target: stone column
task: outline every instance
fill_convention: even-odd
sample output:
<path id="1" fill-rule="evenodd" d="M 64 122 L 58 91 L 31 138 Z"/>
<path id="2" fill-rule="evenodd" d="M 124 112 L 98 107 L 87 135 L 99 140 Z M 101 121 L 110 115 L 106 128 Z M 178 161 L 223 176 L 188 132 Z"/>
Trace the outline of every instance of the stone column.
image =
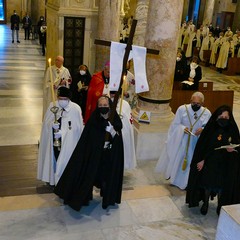
<path id="1" fill-rule="evenodd" d="M 166 138 L 168 129 L 173 117 L 169 104 L 172 96 L 172 91 L 173 81 L 176 59 L 178 33 L 180 28 L 184 0 L 150 0 L 149 5 L 148 18 L 146 31 L 145 46 L 148 48 L 161 50 L 159 56 L 152 55 L 148 55 L 146 63 L 148 81 L 150 90 L 147 92 L 139 94 L 137 107 L 133 113 L 135 126 L 136 146 L 137 159 L 142 160 L 155 159 L 159 157 Z M 138 114 L 140 110 L 151 112 L 151 120 L 150 124 L 138 123 Z"/>
<path id="2" fill-rule="evenodd" d="M 144 46 L 145 42 L 146 27 L 147 23 L 147 18 L 149 6 L 149 0 L 138 0 L 137 3 L 135 14 L 135 19 L 138 21 L 137 24 L 133 41 L 134 45 L 137 45 Z"/>
<path id="3" fill-rule="evenodd" d="M 203 20 L 203 24 L 206 25 L 204 24 L 208 24 L 212 23 L 213 19 L 214 8 L 215 4 L 215 0 L 206 0 L 204 15 Z"/>
<path id="4" fill-rule="evenodd" d="M 118 0 L 100 0 L 99 3 L 98 27 L 98 31 L 97 38 L 102 40 L 113 41 L 119 41 L 119 26 L 120 12 L 120 8 L 121 2 Z M 110 56 L 110 49 L 109 47 L 101 46 L 96 46 L 96 63 L 95 67 L 96 71 L 98 71 L 102 70 L 105 62 L 109 60 Z"/>
<path id="5" fill-rule="evenodd" d="M 237 3 L 237 4 L 234 16 L 233 24 L 232 28 L 235 33 L 236 29 L 239 29 L 240 31 L 240 0 L 238 0 Z"/>

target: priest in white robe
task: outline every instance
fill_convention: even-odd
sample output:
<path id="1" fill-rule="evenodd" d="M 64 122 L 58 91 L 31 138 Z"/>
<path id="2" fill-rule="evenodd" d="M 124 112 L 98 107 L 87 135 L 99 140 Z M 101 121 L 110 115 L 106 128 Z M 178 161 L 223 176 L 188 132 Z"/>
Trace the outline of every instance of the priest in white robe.
<path id="1" fill-rule="evenodd" d="M 43 117 L 51 101 L 51 88 L 50 90 L 51 82 L 51 75 L 53 79 L 54 89 L 55 94 L 57 97 L 57 90 L 59 86 L 65 86 L 69 88 L 69 86 L 71 83 L 71 76 L 69 70 L 65 67 L 63 66 L 64 60 L 65 59 L 61 56 L 57 56 L 55 60 L 55 64 L 50 67 L 48 67 L 45 73 L 44 79 L 43 90 Z M 50 71 L 51 69 L 51 73 Z"/>
<path id="2" fill-rule="evenodd" d="M 40 142 L 39 146 L 38 159 L 38 169 L 37 178 L 51 185 L 56 185 L 64 170 L 80 137 L 83 130 L 83 124 L 82 113 L 81 108 L 77 104 L 70 101 L 71 91 L 67 88 L 63 86 L 58 89 L 58 100 L 54 103 L 52 102 L 47 110 L 42 126 Z M 50 109 L 55 105 L 58 109 L 56 116 L 57 120 L 56 122 L 53 112 Z M 57 139 L 60 143 L 60 147 L 53 146 L 54 140 Z"/>
<path id="3" fill-rule="evenodd" d="M 200 92 L 196 92 L 192 95 L 190 104 L 186 104 L 179 107 L 177 111 L 174 119 L 169 129 L 166 144 L 164 149 L 160 157 L 156 166 L 156 171 L 164 174 L 166 179 L 170 179 L 170 183 L 182 189 L 186 189 L 189 174 L 190 166 L 195 146 L 199 136 L 204 127 L 208 121 L 211 115 L 210 111 L 206 108 L 202 106 L 204 102 L 204 95 Z"/>

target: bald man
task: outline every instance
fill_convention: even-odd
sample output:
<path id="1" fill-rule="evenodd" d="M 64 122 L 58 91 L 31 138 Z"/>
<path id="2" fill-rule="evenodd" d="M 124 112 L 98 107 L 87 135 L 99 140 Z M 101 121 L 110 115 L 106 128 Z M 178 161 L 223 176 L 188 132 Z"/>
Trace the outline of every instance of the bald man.
<path id="1" fill-rule="evenodd" d="M 55 64 L 51 66 L 52 75 L 54 88 L 55 99 L 57 99 L 57 90 L 59 86 L 66 86 L 68 89 L 71 82 L 71 76 L 68 69 L 67 68 L 63 66 L 64 60 L 65 59 L 61 56 L 57 56 L 55 59 Z M 48 67 L 45 73 L 43 91 L 43 118 L 44 116 L 46 111 L 49 105 L 52 100 L 51 91 L 51 79 L 50 68 Z"/>

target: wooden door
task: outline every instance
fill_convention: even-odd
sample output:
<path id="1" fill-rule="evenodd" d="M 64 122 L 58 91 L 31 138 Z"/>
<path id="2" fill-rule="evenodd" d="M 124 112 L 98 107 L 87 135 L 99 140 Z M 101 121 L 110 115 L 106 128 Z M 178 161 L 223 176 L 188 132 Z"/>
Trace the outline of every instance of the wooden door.
<path id="1" fill-rule="evenodd" d="M 71 74 L 72 76 L 80 65 L 83 64 L 84 46 L 84 40 L 85 22 L 85 18 L 75 17 L 64 17 L 64 66 L 68 68 Z"/>

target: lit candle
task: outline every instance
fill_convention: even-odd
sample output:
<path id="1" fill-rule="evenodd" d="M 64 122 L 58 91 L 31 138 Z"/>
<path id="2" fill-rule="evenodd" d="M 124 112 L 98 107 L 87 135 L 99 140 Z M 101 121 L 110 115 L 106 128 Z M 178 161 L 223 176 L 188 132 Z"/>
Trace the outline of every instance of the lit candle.
<path id="1" fill-rule="evenodd" d="M 51 84 L 50 88 L 51 86 L 51 94 L 52 98 L 53 106 L 56 106 L 55 101 L 55 96 L 54 87 L 53 80 L 52 71 L 51 62 L 51 58 L 48 59 L 49 66 L 50 78 Z"/>

